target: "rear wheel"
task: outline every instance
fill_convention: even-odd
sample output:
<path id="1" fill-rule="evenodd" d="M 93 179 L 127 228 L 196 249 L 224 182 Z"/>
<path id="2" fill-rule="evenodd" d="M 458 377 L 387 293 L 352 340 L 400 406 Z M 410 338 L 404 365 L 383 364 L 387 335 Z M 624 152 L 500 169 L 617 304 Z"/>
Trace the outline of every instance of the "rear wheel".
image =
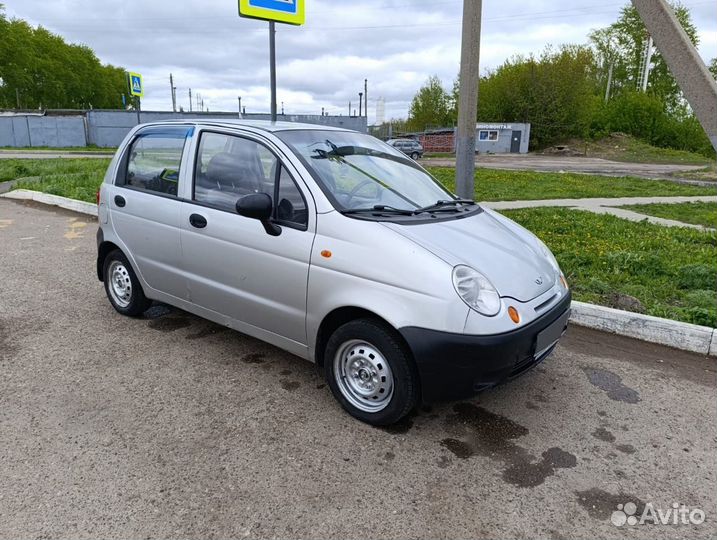
<path id="1" fill-rule="evenodd" d="M 372 319 L 359 319 L 342 325 L 329 338 L 324 355 L 326 380 L 336 398 L 346 411 L 358 419 L 373 425 L 388 425 L 396 422 L 412 410 L 419 398 L 418 377 L 410 357 L 394 330 Z"/>
<path id="2" fill-rule="evenodd" d="M 414 160 L 420 159 L 419 158 L 420 156 L 418 152 L 414 152 L 409 156 Z"/>
<path id="3" fill-rule="evenodd" d="M 145 297 L 141 285 L 126 256 L 119 250 L 114 250 L 106 256 L 104 263 L 104 285 L 107 296 L 115 310 L 126 316 L 139 316 L 150 307 L 151 301 Z"/>

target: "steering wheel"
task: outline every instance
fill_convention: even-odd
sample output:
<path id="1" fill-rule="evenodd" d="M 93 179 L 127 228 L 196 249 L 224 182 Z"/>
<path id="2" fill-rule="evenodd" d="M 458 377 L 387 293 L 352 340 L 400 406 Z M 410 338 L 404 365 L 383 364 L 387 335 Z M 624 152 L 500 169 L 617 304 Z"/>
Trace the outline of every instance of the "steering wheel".
<path id="1" fill-rule="evenodd" d="M 347 196 L 346 202 L 346 206 L 348 206 L 351 201 L 362 187 L 369 184 L 373 184 L 375 182 L 372 180 L 365 180 L 361 182 L 351 190 Z"/>

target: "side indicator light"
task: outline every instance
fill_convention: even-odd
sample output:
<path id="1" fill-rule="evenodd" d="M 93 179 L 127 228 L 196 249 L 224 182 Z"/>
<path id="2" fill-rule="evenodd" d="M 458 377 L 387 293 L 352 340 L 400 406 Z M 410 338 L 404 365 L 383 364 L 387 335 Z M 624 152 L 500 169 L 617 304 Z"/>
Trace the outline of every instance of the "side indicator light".
<path id="1" fill-rule="evenodd" d="M 560 281 L 564 288 L 567 289 L 569 288 L 568 284 L 564 276 L 561 273 L 560 277 Z"/>
<path id="2" fill-rule="evenodd" d="M 512 321 L 517 324 L 520 322 L 520 316 L 517 310 L 517 309 L 512 306 L 511 305 L 508 309 L 508 313 Z"/>
<path id="3" fill-rule="evenodd" d="M 332 252 L 328 250 L 322 250 L 320 253 L 322 257 L 326 258 L 330 258 L 332 256 Z"/>

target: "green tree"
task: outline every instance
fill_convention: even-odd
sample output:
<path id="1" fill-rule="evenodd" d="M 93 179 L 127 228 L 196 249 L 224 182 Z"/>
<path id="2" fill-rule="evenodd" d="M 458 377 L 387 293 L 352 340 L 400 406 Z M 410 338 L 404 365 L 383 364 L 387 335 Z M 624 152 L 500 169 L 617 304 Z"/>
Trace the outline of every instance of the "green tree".
<path id="1" fill-rule="evenodd" d="M 440 79 L 435 75 L 430 77 L 413 98 L 410 106 L 407 126 L 409 130 L 421 131 L 431 127 L 444 127 L 453 125 L 451 111 L 452 106 L 450 97 L 443 87 Z"/>
<path id="2" fill-rule="evenodd" d="M 121 94 L 126 92 L 125 70 L 109 65 L 102 65 L 90 48 L 84 45 L 67 44 L 64 39 L 42 27 L 33 28 L 24 21 L 17 19 L 7 20 L 0 3 L 0 107 L 12 108 L 18 106 L 25 108 L 116 108 L 122 107 Z"/>
<path id="3" fill-rule="evenodd" d="M 484 122 L 531 122 L 531 147 L 542 147 L 565 138 L 587 136 L 592 116 L 598 102 L 593 52 L 586 46 L 566 45 L 555 50 L 549 47 L 537 58 L 516 56 L 508 60 L 495 70 L 481 78 L 478 105 L 478 118 Z"/>
<path id="4" fill-rule="evenodd" d="M 621 11 L 619 19 L 610 26 L 590 32 L 590 42 L 596 54 L 597 63 L 600 67 L 601 81 L 607 85 L 608 69 L 613 65 L 612 88 L 613 95 L 618 95 L 623 91 L 630 91 L 638 88 L 640 70 L 649 34 L 636 9 L 628 4 Z M 661 99 L 671 108 L 677 108 L 680 103 L 681 92 L 658 48 L 651 57 L 652 69 L 649 76 L 648 91 Z M 689 8 L 674 2 L 672 6 L 678 20 L 693 44 L 698 45 L 697 29 L 692 22 Z"/>
<path id="5" fill-rule="evenodd" d="M 709 64 L 708 68 L 711 73 L 712 73 L 713 77 L 717 80 L 717 57 L 713 58 L 712 58 Z"/>

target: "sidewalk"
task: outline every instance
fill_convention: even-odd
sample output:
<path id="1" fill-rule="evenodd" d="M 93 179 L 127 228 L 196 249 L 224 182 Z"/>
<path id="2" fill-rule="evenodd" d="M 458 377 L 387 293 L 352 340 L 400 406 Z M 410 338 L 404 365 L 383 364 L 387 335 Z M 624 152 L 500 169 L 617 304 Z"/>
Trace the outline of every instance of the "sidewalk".
<path id="1" fill-rule="evenodd" d="M 517 201 L 481 202 L 481 205 L 497 210 L 545 207 L 564 207 L 588 211 L 600 214 L 608 214 L 635 222 L 646 220 L 651 223 L 673 227 L 688 227 L 703 230 L 714 230 L 714 229 L 698 225 L 641 214 L 637 212 L 620 208 L 621 206 L 666 203 L 673 204 L 691 202 L 717 202 L 717 196 L 675 196 L 673 197 L 632 197 L 610 198 L 560 199 Z"/>

